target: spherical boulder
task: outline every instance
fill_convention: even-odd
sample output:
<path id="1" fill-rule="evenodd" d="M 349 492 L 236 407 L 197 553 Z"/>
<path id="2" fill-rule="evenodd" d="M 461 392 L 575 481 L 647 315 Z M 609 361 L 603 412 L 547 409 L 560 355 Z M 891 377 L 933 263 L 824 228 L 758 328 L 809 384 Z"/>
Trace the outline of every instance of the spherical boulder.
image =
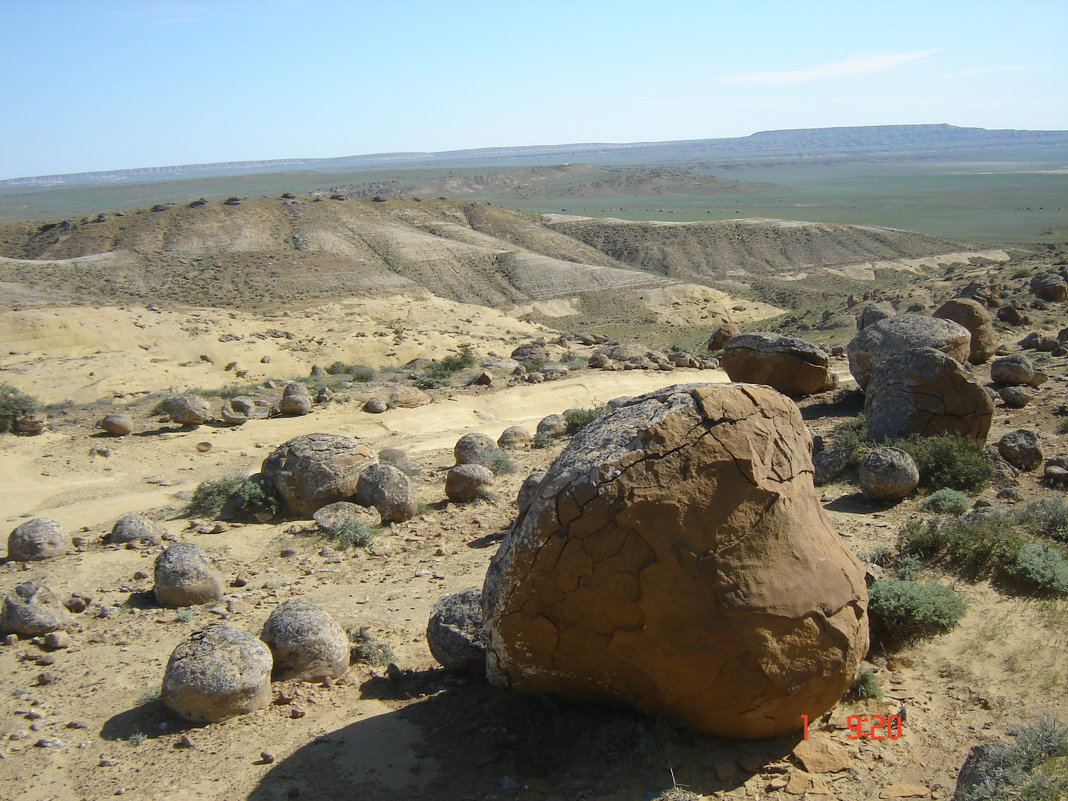
<path id="1" fill-rule="evenodd" d="M 1034 276 L 1031 280 L 1030 287 L 1033 294 L 1040 299 L 1055 302 L 1062 302 L 1068 299 L 1068 284 L 1062 275 L 1055 273 L 1045 273 Z"/>
<path id="2" fill-rule="evenodd" d="M 942 351 L 960 362 L 966 361 L 970 352 L 971 334 L 967 329 L 955 322 L 919 314 L 904 314 L 886 318 L 868 326 L 858 333 L 848 345 L 847 352 L 850 372 L 862 389 L 866 387 L 876 366 L 890 357 L 910 349 L 929 347 Z"/>
<path id="3" fill-rule="evenodd" d="M 64 528 L 54 521 L 43 518 L 34 518 L 16 527 L 8 536 L 8 558 L 20 562 L 38 561 L 61 556 L 73 547 L 70 535 Z"/>
<path id="4" fill-rule="evenodd" d="M 553 439 L 558 439 L 567 435 L 569 431 L 569 426 L 563 415 L 557 414 L 552 414 L 543 418 L 538 424 L 536 430 L 537 434 L 549 437 Z"/>
<path id="5" fill-rule="evenodd" d="M 380 414 L 388 411 L 388 405 L 386 401 L 379 397 L 370 397 L 365 403 L 362 408 L 363 411 L 372 414 Z"/>
<path id="6" fill-rule="evenodd" d="M 36 582 L 28 581 L 15 586 L 14 593 L 5 597 L 0 615 L 0 631 L 4 634 L 16 634 L 22 637 L 31 637 L 49 633 L 65 627 L 70 621 L 70 617 L 66 609 L 51 589 Z"/>
<path id="7" fill-rule="evenodd" d="M 213 418 L 209 404 L 202 397 L 192 394 L 167 397 L 161 404 L 162 410 L 172 421 L 181 425 L 200 425 Z"/>
<path id="8" fill-rule="evenodd" d="M 1027 406 L 1034 398 L 1036 393 L 1035 389 L 1025 385 L 1011 385 L 1003 387 L 999 390 L 998 395 L 1007 406 L 1015 408 L 1022 408 Z"/>
<path id="9" fill-rule="evenodd" d="M 710 337 L 706 345 L 707 350 L 712 351 L 716 351 L 722 349 L 728 340 L 741 334 L 741 330 L 736 324 L 729 322 L 724 322 L 716 329 Z"/>
<path id="10" fill-rule="evenodd" d="M 215 623 L 195 632 L 175 648 L 169 659 L 162 684 L 161 697 L 165 705 L 191 723 L 210 723 L 265 708 L 271 703 L 270 677 L 272 666 L 271 652 L 265 644 L 246 632 L 222 623 Z"/>
<path id="11" fill-rule="evenodd" d="M 531 441 L 532 437 L 528 430 L 520 426 L 512 426 L 505 429 L 498 438 L 496 443 L 499 448 L 512 448 L 527 444 Z"/>
<path id="12" fill-rule="evenodd" d="M 486 467 L 479 464 L 470 463 L 455 466 L 449 470 L 446 477 L 445 489 L 446 497 L 455 502 L 466 503 L 481 499 L 486 496 L 488 489 L 494 482 L 494 474 Z"/>
<path id="13" fill-rule="evenodd" d="M 988 310 L 978 301 L 966 298 L 954 298 L 944 303 L 933 313 L 934 317 L 953 321 L 967 329 L 971 335 L 968 361 L 974 364 L 982 364 L 989 360 L 994 354 L 998 345 L 997 336 Z"/>
<path id="14" fill-rule="evenodd" d="M 454 456 L 456 464 L 481 463 L 499 452 L 499 448 L 489 436 L 475 431 L 462 436 L 454 446 Z"/>
<path id="15" fill-rule="evenodd" d="M 163 526 L 138 513 L 127 513 L 116 521 L 106 539 L 107 542 L 119 544 L 139 540 L 155 545 L 161 544 L 163 536 L 168 533 Z"/>
<path id="16" fill-rule="evenodd" d="M 864 495 L 871 500 L 898 500 L 905 497 L 917 487 L 920 477 L 917 466 L 911 455 L 901 449 L 890 447 L 879 447 L 871 450 L 864 456 L 858 470 L 858 481 Z"/>
<path id="17" fill-rule="evenodd" d="M 409 520 L 418 513 L 418 508 L 409 479 L 402 471 L 392 465 L 372 464 L 363 470 L 358 480 L 354 501 L 362 506 L 373 507 L 380 513 L 382 523 L 397 523 Z"/>
<path id="18" fill-rule="evenodd" d="M 218 600 L 224 592 L 223 576 L 211 558 L 195 543 L 180 542 L 172 545 L 162 552 L 155 561 L 154 576 L 155 581 L 154 592 L 157 602 L 163 606 L 174 607 L 190 606 Z"/>
<path id="19" fill-rule="evenodd" d="M 1036 432 L 1028 429 L 1018 429 L 1007 433 L 1000 438 L 997 445 L 998 453 L 1017 470 L 1028 471 L 1035 469 L 1041 464 L 1044 458 L 1039 437 Z"/>
<path id="20" fill-rule="evenodd" d="M 481 599 L 481 588 L 474 587 L 442 597 L 434 606 L 428 623 L 426 636 L 431 653 L 442 666 L 449 670 L 483 675 L 485 670 L 485 637 Z"/>
<path id="21" fill-rule="evenodd" d="M 763 384 L 791 396 L 806 396 L 831 388 L 833 384 L 828 370 L 829 356 L 825 351 L 802 340 L 770 332 L 755 332 L 734 337 L 725 343 L 721 363 L 732 382 Z"/>
<path id="22" fill-rule="evenodd" d="M 422 464 L 402 450 L 395 448 L 384 448 L 378 452 L 378 459 L 380 463 L 392 465 L 400 469 L 408 475 L 417 475 L 421 473 L 423 468 Z"/>
<path id="23" fill-rule="evenodd" d="M 273 485 L 286 510 L 293 515 L 310 517 L 319 507 L 354 496 L 362 470 L 374 462 L 374 452 L 370 447 L 356 439 L 340 435 L 324 433 L 315 433 L 296 437 L 280 445 L 262 463 L 261 472 L 269 484 Z"/>
<path id="24" fill-rule="evenodd" d="M 1034 365 L 1030 358 L 1022 354 L 1014 354 L 995 359 L 991 364 L 991 381 L 997 384 L 1010 386 L 1025 385 L 1037 387 L 1046 382 L 1049 378 L 1043 373 L 1034 369 Z"/>
<path id="25" fill-rule="evenodd" d="M 279 680 L 299 680 L 316 682 L 340 677 L 348 670 L 350 659 L 350 643 L 344 630 L 322 609 L 300 598 L 285 601 L 274 609 L 263 627 L 261 638 L 270 649 L 273 658 L 275 678 Z"/>
<path id="26" fill-rule="evenodd" d="M 133 420 L 129 415 L 121 413 L 114 413 L 107 415 L 100 420 L 97 426 L 106 432 L 114 436 L 126 436 L 133 432 L 134 425 Z"/>
<path id="27" fill-rule="evenodd" d="M 300 416 L 310 413 L 312 406 L 312 401 L 307 388 L 304 384 L 295 381 L 286 385 L 279 403 L 279 410 L 283 415 Z"/>
<path id="28" fill-rule="evenodd" d="M 818 716 L 835 704 L 853 680 L 868 644 L 864 571 L 834 531 L 812 484 L 811 441 L 796 405 L 772 389 L 752 385 L 682 385 L 647 394 L 584 427 L 549 469 L 533 501 L 522 511 L 491 562 L 483 588 L 488 678 L 496 685 L 528 693 L 546 693 L 627 704 L 645 712 L 667 716 L 701 732 L 729 738 L 775 737 L 796 730 L 800 715 Z"/>
<path id="29" fill-rule="evenodd" d="M 870 436 L 876 440 L 919 434 L 925 436 L 953 434 L 980 442 L 985 441 L 993 417 L 993 402 L 985 389 L 959 361 L 934 348 L 919 348 L 906 351 L 883 361 L 876 368 L 867 387 L 864 410 Z"/>

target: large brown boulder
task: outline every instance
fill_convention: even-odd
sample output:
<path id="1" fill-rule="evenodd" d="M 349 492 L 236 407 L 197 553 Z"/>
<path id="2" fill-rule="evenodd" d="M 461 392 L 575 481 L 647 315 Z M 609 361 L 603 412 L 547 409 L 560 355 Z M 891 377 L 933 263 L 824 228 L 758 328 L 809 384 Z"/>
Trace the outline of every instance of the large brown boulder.
<path id="1" fill-rule="evenodd" d="M 716 329 L 710 337 L 706 346 L 708 351 L 716 351 L 722 349 L 728 340 L 741 334 L 740 328 L 736 324 L 729 322 L 724 322 Z"/>
<path id="2" fill-rule="evenodd" d="M 959 361 L 934 348 L 920 348 L 906 351 L 884 361 L 875 369 L 865 395 L 865 412 L 870 436 L 874 439 L 895 438 L 915 434 L 926 436 L 953 434 L 980 442 L 985 441 L 992 420 L 993 402 L 985 389 Z"/>
<path id="3" fill-rule="evenodd" d="M 934 317 L 953 321 L 967 329 L 971 333 L 970 349 L 968 359 L 972 364 L 982 364 L 989 360 L 994 354 L 998 346 L 997 337 L 989 312 L 982 304 L 975 300 L 964 298 L 954 298 L 944 303 L 933 313 Z"/>
<path id="4" fill-rule="evenodd" d="M 315 511 L 325 505 L 351 497 L 355 494 L 360 475 L 363 469 L 374 462 L 374 452 L 369 446 L 353 438 L 327 433 L 314 433 L 293 438 L 276 448 L 263 462 L 261 471 L 268 484 L 276 489 L 286 510 L 292 514 L 310 518 Z"/>
<path id="5" fill-rule="evenodd" d="M 850 372 L 862 389 L 866 387 L 876 366 L 886 359 L 907 350 L 925 347 L 935 348 L 962 362 L 967 360 L 970 352 L 971 334 L 967 329 L 954 321 L 918 314 L 904 314 L 886 318 L 864 328 L 849 344 L 847 351 Z"/>
<path id="6" fill-rule="evenodd" d="M 1068 284 L 1060 274 L 1054 273 L 1046 273 L 1034 276 L 1030 283 L 1030 289 L 1039 299 L 1057 302 L 1068 300 Z"/>
<path id="7" fill-rule="evenodd" d="M 663 714 L 702 732 L 727 737 L 775 737 L 797 729 L 800 714 L 819 716 L 836 702 L 852 681 L 868 644 L 864 572 L 832 528 L 812 485 L 811 438 L 794 403 L 769 388 L 751 385 L 681 385 L 641 396 L 583 428 L 551 467 L 491 562 L 483 591 L 487 636 L 487 675 L 494 684 L 529 693 L 545 693 L 627 704 L 651 714 Z"/>
<path id="8" fill-rule="evenodd" d="M 802 340 L 770 332 L 756 332 L 733 337 L 725 344 L 721 364 L 732 382 L 764 384 L 788 395 L 805 396 L 832 388 L 835 382 L 828 370 L 829 356 L 825 351 Z"/>

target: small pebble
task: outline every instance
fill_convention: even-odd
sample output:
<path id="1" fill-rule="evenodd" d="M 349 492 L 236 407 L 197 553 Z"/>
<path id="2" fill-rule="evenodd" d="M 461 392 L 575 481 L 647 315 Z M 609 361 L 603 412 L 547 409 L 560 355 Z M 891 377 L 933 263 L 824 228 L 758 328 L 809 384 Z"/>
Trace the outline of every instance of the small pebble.
<path id="1" fill-rule="evenodd" d="M 42 686 L 49 685 L 55 683 L 58 679 L 57 675 L 47 672 L 43 672 L 37 676 L 37 683 Z"/>
<path id="2" fill-rule="evenodd" d="M 193 743 L 188 735 L 182 734 L 174 744 L 174 748 L 193 748 Z"/>
<path id="3" fill-rule="evenodd" d="M 70 638 L 65 632 L 59 631 L 55 631 L 45 635 L 43 642 L 46 648 L 54 650 L 64 649 L 70 647 Z"/>
<path id="4" fill-rule="evenodd" d="M 50 654 L 46 654 L 40 656 L 36 658 L 35 663 L 38 666 L 48 666 L 53 665 L 55 661 L 55 657 Z"/>
<path id="5" fill-rule="evenodd" d="M 103 767 L 109 767 L 117 765 L 119 763 L 115 760 L 106 758 L 103 758 L 98 761 L 98 766 Z"/>
<path id="6" fill-rule="evenodd" d="M 36 747 L 43 748 L 59 748 L 63 746 L 62 742 L 56 738 L 52 737 L 48 737 L 44 738 L 40 738 L 35 744 Z"/>
<path id="7" fill-rule="evenodd" d="M 280 556 L 284 558 L 290 558 L 296 556 L 297 552 L 295 549 L 287 548 L 280 551 Z"/>
<path id="8" fill-rule="evenodd" d="M 290 712 L 290 717 L 294 719 L 298 719 L 304 717 L 306 713 L 304 710 L 298 707 L 293 707 Z"/>
<path id="9" fill-rule="evenodd" d="M 263 751 L 260 755 L 261 761 L 267 764 L 271 764 L 275 762 L 275 757 L 267 752 Z"/>

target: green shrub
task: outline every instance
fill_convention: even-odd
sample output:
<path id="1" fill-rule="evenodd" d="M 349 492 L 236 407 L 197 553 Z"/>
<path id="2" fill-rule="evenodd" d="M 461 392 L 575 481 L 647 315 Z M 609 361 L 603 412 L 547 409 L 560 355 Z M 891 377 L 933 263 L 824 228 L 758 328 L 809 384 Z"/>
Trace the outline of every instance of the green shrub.
<path id="1" fill-rule="evenodd" d="M 516 469 L 515 463 L 509 454 L 503 450 L 496 448 L 490 450 L 477 459 L 477 462 L 491 470 L 496 475 L 514 473 Z"/>
<path id="2" fill-rule="evenodd" d="M 568 425 L 568 433 L 573 435 L 590 423 L 599 418 L 607 413 L 608 407 L 605 405 L 591 407 L 570 409 L 565 412 L 563 416 Z"/>
<path id="3" fill-rule="evenodd" d="M 326 530 L 327 537 L 338 547 L 343 550 L 353 547 L 373 548 L 376 536 L 375 527 L 354 516 L 342 515 L 332 522 Z"/>
<path id="4" fill-rule="evenodd" d="M 883 692 L 877 677 L 870 668 L 864 667 L 860 669 L 857 677 L 852 686 L 849 695 L 854 699 L 861 700 L 868 699 L 881 700 L 883 697 Z"/>
<path id="5" fill-rule="evenodd" d="M 923 509 L 934 513 L 960 515 L 966 512 L 970 507 L 970 501 L 967 495 L 957 490 L 943 488 L 933 493 L 920 504 Z"/>
<path id="6" fill-rule="evenodd" d="M 221 512 L 233 494 L 245 483 L 246 475 L 244 471 L 234 471 L 219 478 L 201 482 L 196 488 L 186 508 L 186 515 L 194 517 L 207 517 L 216 518 Z"/>
<path id="7" fill-rule="evenodd" d="M 848 470 L 854 470 L 858 468 L 864 456 L 873 446 L 868 440 L 868 431 L 865 419 L 862 415 L 838 424 L 831 429 L 826 438 L 829 448 L 844 454 Z"/>
<path id="8" fill-rule="evenodd" d="M 453 386 L 452 379 L 445 377 L 438 377 L 429 375 L 425 375 L 417 379 L 414 383 L 417 388 L 425 390 Z"/>
<path id="9" fill-rule="evenodd" d="M 533 437 L 531 442 L 532 448 L 541 449 L 551 447 L 555 442 L 554 438 L 543 432 L 538 432 Z"/>
<path id="10" fill-rule="evenodd" d="M 276 490 L 262 474 L 258 473 L 246 477 L 243 482 L 228 498 L 220 513 L 221 518 L 228 520 L 250 520 L 258 522 L 266 522 L 276 517 L 280 510 L 281 502 Z"/>
<path id="11" fill-rule="evenodd" d="M 944 559 L 976 576 L 988 574 L 996 567 L 1009 561 L 1023 543 L 1024 539 L 1012 519 L 1001 515 L 968 519 L 936 520 L 911 520 L 903 526 L 898 537 L 898 550 L 903 555 L 913 555 L 925 560 Z"/>
<path id="12" fill-rule="evenodd" d="M 915 435 L 888 443 L 909 453 L 916 463 L 920 474 L 920 486 L 946 488 L 975 493 L 979 492 L 989 484 L 995 473 L 994 464 L 987 456 L 982 445 L 959 437 L 951 436 L 939 436 L 927 437 Z"/>
<path id="13" fill-rule="evenodd" d="M 953 801 L 1058 801 L 1068 795 L 1068 775 L 1063 764 L 1058 772 L 1046 771 L 1045 767 L 1068 756 L 1068 727 L 1050 718 L 1042 718 L 1017 729 L 1013 744 L 995 743 L 985 749 L 980 759 L 970 766 L 971 781 L 958 787 Z"/>
<path id="14" fill-rule="evenodd" d="M 38 410 L 38 401 L 33 397 L 6 383 L 0 383 L 0 433 L 13 432 L 16 419 L 21 416 Z"/>
<path id="15" fill-rule="evenodd" d="M 344 375 L 349 377 L 353 382 L 369 382 L 378 379 L 378 372 L 373 368 L 366 365 L 337 361 L 325 368 L 327 373 L 331 375 Z"/>
<path id="16" fill-rule="evenodd" d="M 1031 589 L 1041 592 L 1064 594 L 1068 593 L 1068 564 L 1059 551 L 1040 543 L 1028 543 L 1020 547 L 1009 561 L 1004 564 L 1002 569 L 1009 578 Z"/>
<path id="17" fill-rule="evenodd" d="M 1032 534 L 1045 537 L 1063 542 L 1068 542 L 1068 503 L 1061 496 L 1048 496 L 1027 503 L 1018 513 L 1018 517 L 1026 529 Z"/>
<path id="18" fill-rule="evenodd" d="M 434 362 L 427 368 L 426 375 L 431 378 L 440 380 L 451 376 L 467 368 L 474 366 L 476 362 L 475 356 L 470 346 L 460 346 L 460 351 L 458 355 L 450 355 Z"/>
<path id="19" fill-rule="evenodd" d="M 548 360 L 539 358 L 521 360 L 520 363 L 524 368 L 528 374 L 540 372 L 548 363 Z"/>
<path id="20" fill-rule="evenodd" d="M 962 596 L 953 588 L 933 582 L 923 582 L 895 579 L 875 581 L 869 591 L 869 609 L 877 626 L 889 641 L 899 643 L 950 631 L 955 627 L 966 611 L 966 603 Z"/>
<path id="21" fill-rule="evenodd" d="M 905 580 L 916 580 L 918 577 L 923 565 L 922 561 L 918 556 L 911 554 L 905 554 L 898 558 L 895 565 L 896 577 Z"/>

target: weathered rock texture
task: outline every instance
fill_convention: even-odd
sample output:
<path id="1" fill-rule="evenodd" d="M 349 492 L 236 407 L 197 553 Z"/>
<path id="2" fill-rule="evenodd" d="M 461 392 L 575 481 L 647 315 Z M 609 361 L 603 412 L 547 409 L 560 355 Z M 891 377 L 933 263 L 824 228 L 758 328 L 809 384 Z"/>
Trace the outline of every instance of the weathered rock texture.
<path id="1" fill-rule="evenodd" d="M 911 455 L 901 449 L 890 447 L 873 448 L 864 457 L 858 469 L 858 482 L 865 496 L 873 500 L 895 500 L 903 498 L 918 486 L 920 476 L 917 466 Z"/>
<path id="2" fill-rule="evenodd" d="M 156 558 L 154 573 L 155 584 L 154 591 L 157 602 L 164 606 L 177 607 L 206 603 L 221 598 L 224 590 L 223 576 L 211 558 L 197 544 L 181 542 L 170 546 Z"/>
<path id="3" fill-rule="evenodd" d="M 434 606 L 427 628 L 427 642 L 432 655 L 445 668 L 456 671 L 483 674 L 485 666 L 485 638 L 480 588 L 474 587 L 442 597 Z"/>
<path id="4" fill-rule="evenodd" d="M 374 461 L 374 452 L 369 446 L 353 438 L 327 433 L 314 433 L 293 438 L 276 448 L 263 462 L 261 471 L 270 484 L 274 486 L 286 510 L 295 515 L 309 517 L 322 506 L 351 497 L 355 494 L 361 471 Z"/>
<path id="5" fill-rule="evenodd" d="M 794 404 L 770 388 L 750 385 L 691 385 L 671 387 L 640 397 L 584 428 L 558 459 L 492 560 L 483 591 L 487 636 L 487 675 L 497 686 L 628 704 L 649 713 L 668 715 L 697 730 L 726 737 L 773 737 L 796 729 L 800 714 L 817 715 L 830 708 L 848 687 L 867 648 L 866 590 L 861 567 L 835 534 L 813 488 L 810 437 Z"/>
<path id="6" fill-rule="evenodd" d="M 161 405 L 163 412 L 170 417 L 172 421 L 181 425 L 200 425 L 211 419 L 212 415 L 209 404 L 201 397 L 191 394 L 173 396 L 164 400 Z"/>
<path id="7" fill-rule="evenodd" d="M 1033 470 L 1041 464 L 1044 458 L 1040 440 L 1036 432 L 1028 429 L 1017 429 L 1002 436 L 997 445 L 998 453 L 1016 469 L 1024 471 Z"/>
<path id="8" fill-rule="evenodd" d="M 461 436 L 454 447 L 455 464 L 482 463 L 494 456 L 500 450 L 494 441 L 487 435 L 477 432 L 472 432 Z"/>
<path id="9" fill-rule="evenodd" d="M 722 349 L 728 340 L 739 335 L 741 332 L 740 328 L 735 324 L 730 322 L 724 322 L 713 332 L 708 341 L 706 347 L 708 351 L 714 351 Z"/>
<path id="10" fill-rule="evenodd" d="M 1068 297 L 1068 284 L 1062 276 L 1056 273 L 1046 273 L 1035 276 L 1030 283 L 1030 289 L 1040 299 L 1057 302 L 1065 301 Z"/>
<path id="11" fill-rule="evenodd" d="M 72 548 L 72 540 L 67 531 L 55 521 L 43 518 L 34 518 L 15 528 L 10 534 L 8 540 L 8 558 L 23 562 L 44 560 L 62 555 Z"/>
<path id="12" fill-rule="evenodd" d="M 133 431 L 134 425 L 132 418 L 128 415 L 120 413 L 115 413 L 107 415 L 99 421 L 98 426 L 106 432 L 115 436 L 124 436 L 129 434 Z"/>
<path id="13" fill-rule="evenodd" d="M 164 535 L 168 533 L 163 526 L 138 513 L 129 513 L 119 518 L 114 525 L 107 538 L 108 543 L 123 543 L 140 540 L 156 545 L 160 544 Z"/>
<path id="14" fill-rule="evenodd" d="M 196 632 L 176 647 L 168 661 L 162 686 L 161 698 L 168 707 L 188 721 L 195 723 L 209 723 L 267 707 L 271 700 L 270 678 L 272 657 L 268 647 L 249 633 L 218 622 Z"/>
<path id="15" fill-rule="evenodd" d="M 379 512 L 382 523 L 397 523 L 409 520 L 418 513 L 418 506 L 408 477 L 399 469 L 391 465 L 373 464 L 366 467 L 359 477 L 355 498 L 356 502 L 364 506 L 373 507 Z"/>
<path id="16" fill-rule="evenodd" d="M 269 647 L 273 657 L 275 677 L 281 680 L 321 681 L 327 678 L 338 678 L 347 671 L 350 659 L 350 643 L 345 632 L 326 611 L 302 599 L 296 598 L 285 601 L 273 610 L 262 630 L 261 638 Z"/>
<path id="17" fill-rule="evenodd" d="M 1009 386 L 1026 385 L 1037 387 L 1046 382 L 1048 378 L 1044 373 L 1035 370 L 1033 362 L 1024 354 L 1013 354 L 996 359 L 991 364 L 991 380 L 996 384 Z"/>
<path id="18" fill-rule="evenodd" d="M 967 361 L 970 351 L 971 334 L 966 328 L 952 321 L 918 314 L 904 314 L 886 318 L 864 328 L 849 344 L 847 351 L 850 371 L 862 389 L 866 387 L 876 366 L 888 358 L 907 350 L 924 347 L 931 347 L 944 352 L 961 362 Z"/>
<path id="19" fill-rule="evenodd" d="M 311 411 L 312 403 L 307 387 L 303 384 L 298 382 L 292 382 L 285 387 L 279 406 L 279 410 L 282 414 L 295 416 L 306 415 Z"/>
<path id="20" fill-rule="evenodd" d="M 813 394 L 833 387 L 833 380 L 828 371 L 829 355 L 822 349 L 796 338 L 768 332 L 755 332 L 734 337 L 725 343 L 721 364 L 732 381 L 767 385 L 787 395 L 802 396 Z"/>
<path id="21" fill-rule="evenodd" d="M 483 465 L 475 464 L 464 464 L 455 466 L 449 470 L 446 476 L 445 491 L 448 498 L 455 502 L 471 502 L 485 497 L 488 488 L 494 484 L 494 476 L 491 470 Z"/>
<path id="22" fill-rule="evenodd" d="M 867 388 L 865 399 L 865 412 L 870 438 L 878 440 L 917 434 L 928 436 L 954 434 L 980 442 L 985 441 L 992 420 L 993 402 L 985 389 L 959 361 L 934 348 L 920 348 L 906 351 L 882 362 L 876 369 Z"/>
<path id="23" fill-rule="evenodd" d="M 16 585 L 13 593 L 5 597 L 0 615 L 0 633 L 7 634 L 13 633 L 25 637 L 32 637 L 51 632 L 64 627 L 71 621 L 66 609 L 51 589 L 30 580 Z"/>
<path id="24" fill-rule="evenodd" d="M 998 343 L 990 314 L 984 306 L 977 301 L 966 298 L 955 298 L 944 303 L 933 313 L 934 317 L 953 321 L 968 329 L 971 335 L 970 347 L 968 361 L 974 364 L 982 364 L 989 360 L 995 353 Z"/>

